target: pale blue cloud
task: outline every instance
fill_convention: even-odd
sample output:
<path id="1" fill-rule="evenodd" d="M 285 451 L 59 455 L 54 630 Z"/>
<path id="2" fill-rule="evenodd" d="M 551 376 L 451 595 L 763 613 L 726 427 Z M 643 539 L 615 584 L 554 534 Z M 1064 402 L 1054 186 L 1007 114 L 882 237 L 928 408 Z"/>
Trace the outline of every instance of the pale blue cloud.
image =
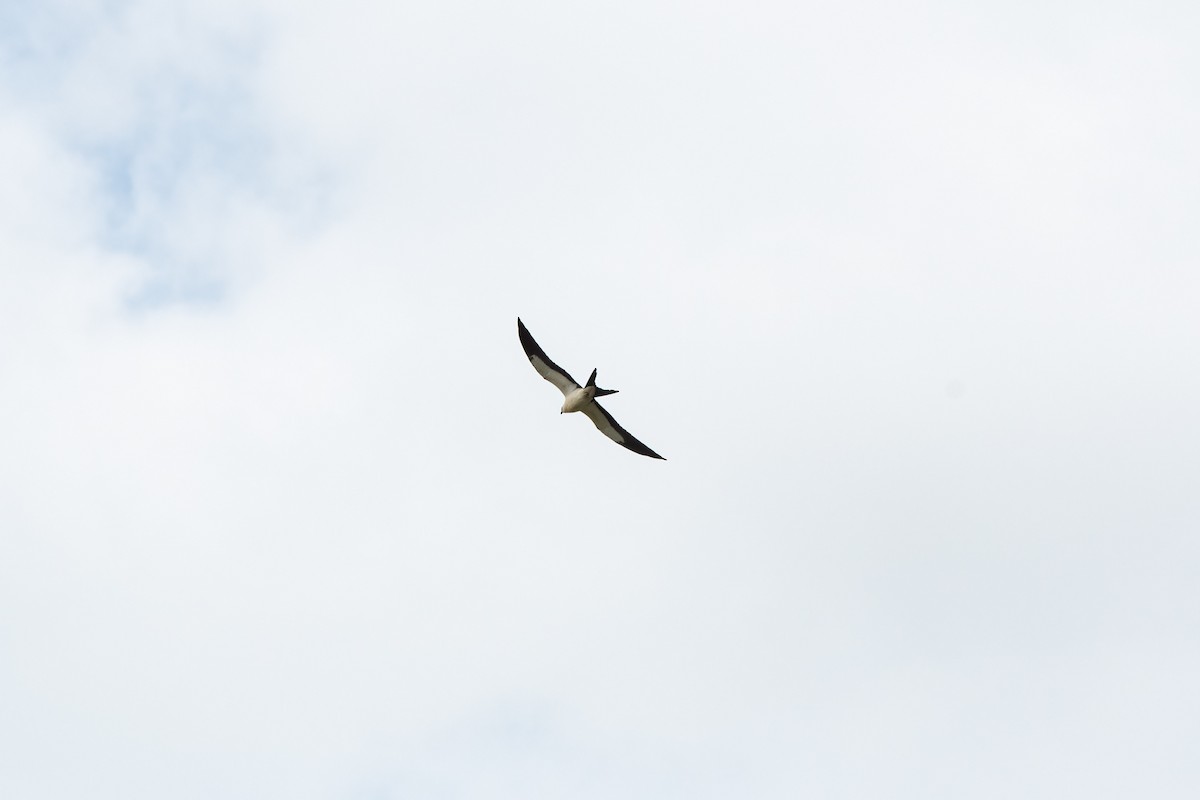
<path id="1" fill-rule="evenodd" d="M 231 217 L 250 207 L 288 215 L 287 209 L 305 205 L 293 180 L 279 174 L 276 160 L 282 148 L 257 104 L 256 69 L 264 38 L 261 26 L 250 20 L 232 26 L 215 24 L 199 7 L 117 3 L 97 5 L 78 13 L 65 6 L 30 4 L 10 12 L 12 26 L 4 43 L 6 59 L 14 68 L 13 97 L 20 106 L 44 119 L 63 148 L 82 157 L 94 175 L 98 246 L 145 263 L 145 274 L 139 285 L 128 289 L 126 303 L 138 312 L 169 303 L 210 304 L 226 294 L 237 270 L 246 267 L 230 238 Z"/>

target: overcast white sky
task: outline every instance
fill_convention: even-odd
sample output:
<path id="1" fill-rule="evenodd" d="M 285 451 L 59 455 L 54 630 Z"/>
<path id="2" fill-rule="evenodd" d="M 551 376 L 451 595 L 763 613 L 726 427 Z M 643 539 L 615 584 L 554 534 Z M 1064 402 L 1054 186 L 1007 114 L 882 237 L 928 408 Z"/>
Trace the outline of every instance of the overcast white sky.
<path id="1" fill-rule="evenodd" d="M 1200 108 L 1200 6 L 1190 2 L 793 3 L 572 2 L 312 3 L 277 0 L 11 1 L 0 4 L 0 797 L 28 800 L 512 798 L 1196 798 L 1200 789 Z M 603 438 L 530 368 L 515 335 L 518 314 L 554 359 L 578 377 L 598 366 L 611 413 L 669 461 L 640 458 Z"/>

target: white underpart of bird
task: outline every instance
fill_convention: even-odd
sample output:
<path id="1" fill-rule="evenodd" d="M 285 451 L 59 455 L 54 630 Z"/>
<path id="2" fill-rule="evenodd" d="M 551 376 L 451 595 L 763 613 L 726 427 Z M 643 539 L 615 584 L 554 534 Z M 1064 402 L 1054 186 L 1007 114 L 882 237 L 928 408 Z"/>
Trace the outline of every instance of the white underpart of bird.
<path id="1" fill-rule="evenodd" d="M 578 388 L 566 394 L 560 413 L 568 413 L 581 411 L 586 405 L 594 400 L 594 394 L 595 386 Z"/>
<path id="2" fill-rule="evenodd" d="M 597 370 L 593 370 L 586 386 L 581 386 L 564 370 L 551 360 L 533 338 L 522 322 L 518 317 L 518 334 L 525 353 L 538 373 L 562 392 L 564 399 L 560 413 L 581 412 L 588 416 L 600 431 L 617 443 L 636 453 L 658 459 L 665 460 L 619 425 L 611 415 L 596 402 L 596 397 L 617 393 L 617 390 L 602 389 L 595 384 Z"/>

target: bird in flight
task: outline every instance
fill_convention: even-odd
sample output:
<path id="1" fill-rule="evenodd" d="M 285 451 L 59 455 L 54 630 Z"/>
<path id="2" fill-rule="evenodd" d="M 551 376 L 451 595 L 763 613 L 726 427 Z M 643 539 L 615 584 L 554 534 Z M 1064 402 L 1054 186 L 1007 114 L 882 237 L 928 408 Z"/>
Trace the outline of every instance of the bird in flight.
<path id="1" fill-rule="evenodd" d="M 595 398 L 616 393 L 617 390 L 603 389 L 595 385 L 597 370 L 593 370 L 586 385 L 581 387 L 569 374 L 551 360 L 533 338 L 519 317 L 518 332 L 523 349 L 537 372 L 561 391 L 565 398 L 560 413 L 581 412 L 591 419 L 597 428 L 612 440 L 636 453 L 656 459 L 664 459 L 621 427 L 611 415 L 596 402 Z"/>

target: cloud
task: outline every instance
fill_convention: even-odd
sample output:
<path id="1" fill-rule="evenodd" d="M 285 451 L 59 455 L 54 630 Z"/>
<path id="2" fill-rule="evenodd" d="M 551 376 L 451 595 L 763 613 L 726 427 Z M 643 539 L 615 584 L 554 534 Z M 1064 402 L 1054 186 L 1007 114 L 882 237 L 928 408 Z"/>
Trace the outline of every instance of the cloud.
<path id="1" fill-rule="evenodd" d="M 9 166 L 0 193 L 0 702 L 5 796 L 703 796 L 824 794 L 1189 796 L 1198 779 L 1179 744 L 1194 739 L 1196 502 L 1195 256 L 1194 56 L 1180 35 L 1189 11 L 891 10 L 872 5 L 823 10 L 759 3 L 736 14 L 709 4 L 349 6 L 132 2 L 14 7 L 4 28 L 0 139 Z M 558 362 L 621 389 L 609 409 L 670 462 L 635 458 L 569 415 L 525 362 L 513 330 L 519 313 Z"/>

